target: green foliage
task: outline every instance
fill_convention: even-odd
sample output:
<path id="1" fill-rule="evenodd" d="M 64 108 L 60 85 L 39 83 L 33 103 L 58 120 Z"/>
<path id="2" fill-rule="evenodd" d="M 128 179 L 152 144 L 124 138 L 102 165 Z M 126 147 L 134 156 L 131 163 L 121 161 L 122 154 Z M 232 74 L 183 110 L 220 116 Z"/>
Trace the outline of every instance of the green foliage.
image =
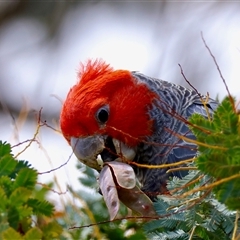
<path id="1" fill-rule="evenodd" d="M 199 142 L 204 144 L 199 144 L 199 150 L 200 154 L 196 162 L 198 169 L 218 180 L 224 179 L 227 181 L 216 185 L 213 189 L 217 199 L 222 203 L 226 204 L 229 209 L 236 210 L 240 210 L 240 133 L 240 118 L 233 107 L 229 98 L 225 98 L 215 112 L 212 121 L 206 119 L 199 115 L 195 115 L 191 118 L 191 122 L 200 128 L 192 128 L 192 129 Z"/>
<path id="2" fill-rule="evenodd" d="M 37 181 L 37 172 L 35 169 L 31 168 L 29 163 L 25 161 L 17 161 L 11 153 L 11 148 L 9 144 L 0 141 L 0 219 L 0 239 L 8 240 L 17 239 L 31 240 L 34 239 L 58 239 L 62 231 L 62 229 L 56 221 L 50 221 L 45 224 L 39 224 L 38 220 L 45 217 L 50 217 L 54 214 L 54 209 L 53 205 L 45 200 L 42 196 L 37 198 L 35 197 L 36 193 L 35 189 Z"/>
<path id="3" fill-rule="evenodd" d="M 150 239 L 190 239 L 190 236 L 195 237 L 191 239 L 203 239 L 230 240 L 232 236 L 232 232 L 234 227 L 236 213 L 227 209 L 225 205 L 217 201 L 213 192 L 208 192 L 208 194 L 200 191 L 194 192 L 186 196 L 183 194 L 209 182 L 209 178 L 201 177 L 201 171 L 190 171 L 189 175 L 181 179 L 175 177 L 169 181 L 167 188 L 171 191 L 175 189 L 180 189 L 169 196 L 159 196 L 158 200 L 155 204 L 155 208 L 160 218 L 159 220 L 155 220 L 145 224 L 144 228 Z M 188 187 L 183 187 L 198 177 L 202 178 L 199 182 Z"/>
<path id="4" fill-rule="evenodd" d="M 220 105 L 214 114 L 213 119 L 206 119 L 199 115 L 193 115 L 190 120 L 193 125 L 192 129 L 197 139 L 196 139 L 199 149 L 199 154 L 194 163 L 189 164 L 189 167 L 197 166 L 198 170 L 191 170 L 188 175 L 181 179 L 175 177 L 169 180 L 167 187 L 172 195 L 160 196 L 158 200 L 155 204 L 155 209 L 159 215 L 159 219 L 146 223 L 144 227 L 149 239 L 188 239 L 225 240 L 236 239 L 240 231 L 240 223 L 236 215 L 238 212 L 232 210 L 240 211 L 240 118 L 233 108 L 230 99 L 226 98 Z"/>

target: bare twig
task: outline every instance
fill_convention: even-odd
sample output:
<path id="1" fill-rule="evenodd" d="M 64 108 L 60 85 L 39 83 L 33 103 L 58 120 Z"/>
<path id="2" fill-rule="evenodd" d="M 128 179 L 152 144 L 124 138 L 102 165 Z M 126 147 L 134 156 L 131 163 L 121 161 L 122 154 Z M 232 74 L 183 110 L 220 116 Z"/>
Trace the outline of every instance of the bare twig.
<path id="1" fill-rule="evenodd" d="M 236 112 L 236 111 L 233 98 L 232 97 L 228 88 L 226 81 L 223 76 L 219 66 L 215 57 L 211 51 L 205 40 L 203 36 L 203 34 L 201 31 L 201 37 L 204 44 L 209 53 L 213 60 L 216 66 L 220 76 L 224 84 L 230 100 L 232 106 L 235 112 Z"/>
<path id="2" fill-rule="evenodd" d="M 203 100 L 203 97 L 198 91 L 190 82 L 186 77 L 184 73 L 181 65 L 179 64 L 178 64 L 180 68 L 181 72 L 182 75 L 185 81 L 189 84 L 192 89 L 193 87 L 193 89 L 198 95 L 201 100 L 201 101 L 203 104 L 205 108 L 206 112 L 208 116 L 209 121 L 211 119 L 210 117 L 209 110 L 207 106 L 208 101 L 209 97 L 207 93 L 206 100 Z"/>
<path id="3" fill-rule="evenodd" d="M 39 111 L 38 117 L 37 128 L 35 133 L 33 137 L 29 142 L 25 148 L 23 150 L 16 154 L 15 158 L 16 158 L 30 147 L 33 141 L 34 142 L 36 140 L 38 133 L 39 135 L 40 128 L 43 126 L 39 123 L 41 122 L 41 117 L 42 107 Z"/>
<path id="4" fill-rule="evenodd" d="M 180 68 L 181 72 L 182 75 L 185 81 L 189 84 L 192 89 L 193 87 L 193 89 L 199 96 L 201 100 L 202 98 L 202 96 L 198 91 L 190 82 L 186 77 L 184 73 L 181 65 L 179 64 L 178 64 Z"/>
<path id="5" fill-rule="evenodd" d="M 64 166 L 67 165 L 71 158 L 73 154 L 73 152 L 72 152 L 67 161 L 59 166 L 48 171 L 42 172 L 38 172 L 39 175 L 50 173 L 54 171 L 58 170 Z"/>
<path id="6" fill-rule="evenodd" d="M 59 192 L 51 188 L 46 184 L 45 184 L 38 182 L 36 183 L 41 186 L 46 189 L 47 189 L 52 192 L 55 193 L 59 194 L 57 195 L 62 195 L 67 193 L 69 191 L 67 190 L 64 192 Z"/>

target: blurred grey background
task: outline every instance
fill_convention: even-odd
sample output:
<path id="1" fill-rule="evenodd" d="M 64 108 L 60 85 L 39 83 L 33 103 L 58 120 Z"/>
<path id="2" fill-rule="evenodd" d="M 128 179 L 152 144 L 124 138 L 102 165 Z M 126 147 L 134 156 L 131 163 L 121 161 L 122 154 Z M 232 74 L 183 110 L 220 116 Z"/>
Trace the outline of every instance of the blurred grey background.
<path id="1" fill-rule="evenodd" d="M 42 1 L 18 0 L 14 1 L 0 1 L 0 140 L 8 141 L 14 145 L 33 138 L 37 125 L 37 114 L 42 107 L 41 119 L 57 129 L 61 104 L 70 88 L 75 83 L 79 64 L 90 58 L 102 58 L 116 69 L 120 68 L 140 71 L 148 75 L 187 86 L 180 72 L 178 64 L 181 65 L 188 80 L 203 94 L 209 93 L 212 98 L 222 98 L 227 95 L 226 90 L 215 65 L 203 43 L 200 33 L 202 32 L 207 43 L 218 62 L 231 93 L 239 100 L 240 94 L 240 3 L 235 1 L 121 1 Z M 37 137 L 38 142 L 33 142 L 30 148 L 19 155 L 19 159 L 27 160 L 42 173 L 64 164 L 70 158 L 71 151 L 61 134 L 43 125 Z M 53 172 L 40 175 L 40 182 L 46 182 L 56 177 L 62 191 L 66 190 L 66 183 L 79 188 L 76 180 L 80 173 L 75 167 L 76 159 L 72 158 L 65 166 Z M 26 147 L 29 142 L 13 148 L 13 153 L 17 154 Z"/>

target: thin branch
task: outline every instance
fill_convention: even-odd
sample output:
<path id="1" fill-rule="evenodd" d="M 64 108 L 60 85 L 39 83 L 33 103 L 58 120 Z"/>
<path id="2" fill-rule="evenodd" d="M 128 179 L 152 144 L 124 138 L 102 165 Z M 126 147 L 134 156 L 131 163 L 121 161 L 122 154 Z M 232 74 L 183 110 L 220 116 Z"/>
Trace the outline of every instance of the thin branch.
<path id="1" fill-rule="evenodd" d="M 179 64 L 177 65 L 180 67 L 181 73 L 185 81 L 189 84 L 192 89 L 193 87 L 193 89 L 198 95 L 201 100 L 202 98 L 202 96 L 198 91 L 190 82 L 186 77 L 184 73 L 181 65 Z"/>
<path id="2" fill-rule="evenodd" d="M 37 183 L 37 184 L 50 191 L 54 193 L 57 193 L 59 195 L 63 195 L 64 193 L 64 195 L 69 191 L 67 190 L 64 192 L 59 192 L 51 188 L 46 184 L 45 184 L 38 182 Z"/>
<path id="3" fill-rule="evenodd" d="M 128 217 L 118 218 L 111 220 L 107 220 L 99 222 L 86 225 L 80 226 L 75 226 L 68 228 L 69 230 L 78 229 L 89 227 L 91 227 L 97 225 L 110 223 L 118 221 L 127 220 L 140 220 L 138 219 L 143 220 L 156 220 L 162 217 L 159 216 L 159 217 L 140 216 L 130 216 Z M 172 214 L 168 214 L 169 216 Z"/>
<path id="4" fill-rule="evenodd" d="M 198 170 L 198 168 L 196 167 L 179 167 L 177 168 L 172 168 L 167 170 L 166 173 L 168 173 L 178 171 L 184 171 L 189 170 L 187 171 L 192 170 Z"/>
<path id="5" fill-rule="evenodd" d="M 191 162 L 195 160 L 195 158 L 191 158 L 191 159 L 184 160 L 173 163 L 167 164 L 152 165 L 146 164 L 142 164 L 134 162 L 129 162 L 130 165 L 134 165 L 138 167 L 153 169 L 167 168 L 177 166 Z"/>
<path id="6" fill-rule="evenodd" d="M 180 196 L 179 197 L 183 198 L 192 194 L 199 191 L 204 191 L 209 189 L 213 189 L 212 188 L 217 186 L 221 184 L 229 181 L 233 179 L 240 178 L 240 174 L 236 174 L 234 175 L 233 175 L 229 177 L 224 178 L 220 180 L 218 180 L 212 183 L 211 184 L 196 188 L 184 193 Z"/>
<path id="7" fill-rule="evenodd" d="M 27 145 L 23 150 L 16 154 L 15 158 L 16 158 L 25 151 L 31 146 L 32 142 L 34 142 L 37 137 L 38 133 L 39 135 L 40 128 L 43 126 L 39 123 L 41 122 L 41 117 L 42 107 L 39 111 L 38 118 L 38 123 L 36 131 L 34 134 L 33 138 L 31 139 Z"/>
<path id="8" fill-rule="evenodd" d="M 64 166 L 67 165 L 71 158 L 73 154 L 73 152 L 72 152 L 67 161 L 59 166 L 48 171 L 42 172 L 38 172 L 39 175 L 51 173 L 52 172 L 58 170 Z"/>
<path id="9" fill-rule="evenodd" d="M 201 33 L 201 37 L 204 44 L 209 53 L 213 60 L 216 66 L 220 76 L 224 84 L 230 100 L 232 106 L 234 111 L 236 112 L 236 111 L 233 98 L 232 97 L 228 88 L 226 81 L 223 76 L 219 66 L 215 57 L 211 51 L 204 38 L 203 33 L 202 31 Z"/>
<path id="10" fill-rule="evenodd" d="M 180 68 L 181 72 L 182 75 L 184 79 L 190 86 L 190 87 L 194 89 L 194 90 L 198 95 L 201 100 L 201 102 L 202 102 L 204 106 L 209 120 L 211 119 L 210 117 L 209 110 L 207 106 L 208 101 L 209 97 L 207 93 L 206 100 L 203 100 L 203 97 L 198 91 L 190 82 L 186 77 L 184 73 L 181 65 L 179 64 L 178 64 Z"/>
<path id="11" fill-rule="evenodd" d="M 178 191 L 188 187 L 191 186 L 191 185 L 196 183 L 200 181 L 204 176 L 203 174 L 198 177 L 198 178 L 191 181 L 187 183 L 180 187 L 178 187 L 172 190 L 170 190 L 170 194 L 172 194 Z"/>

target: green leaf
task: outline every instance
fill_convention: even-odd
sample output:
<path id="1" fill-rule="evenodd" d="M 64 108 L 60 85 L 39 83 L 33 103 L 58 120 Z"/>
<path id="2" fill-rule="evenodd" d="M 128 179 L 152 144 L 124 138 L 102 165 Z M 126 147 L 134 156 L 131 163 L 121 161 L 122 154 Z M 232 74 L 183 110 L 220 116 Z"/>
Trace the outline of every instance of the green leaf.
<path id="1" fill-rule="evenodd" d="M 229 209 L 233 210 L 240 209 L 240 190 L 239 192 L 240 186 L 240 180 L 238 179 L 234 179 L 234 180 L 224 183 L 215 188 L 214 191 L 216 194 L 217 199 L 222 203 L 223 203 L 227 205 Z"/>
<path id="2" fill-rule="evenodd" d="M 9 153 L 8 155 L 0 156 L 0 176 L 7 176 L 11 174 L 14 170 L 17 164 L 17 161 L 15 160 L 14 159 Z"/>
<path id="3" fill-rule="evenodd" d="M 1 158 L 1 157 L 7 155 L 11 154 L 11 148 L 10 144 L 5 143 L 7 142 L 2 142 L 0 139 L 0 160 Z"/>
<path id="4" fill-rule="evenodd" d="M 32 193 L 32 191 L 26 188 L 22 187 L 18 187 L 18 188 L 14 190 L 10 196 L 9 200 L 12 205 L 19 206 L 26 202 L 28 200 Z"/>
<path id="5" fill-rule="evenodd" d="M 237 129 L 238 121 L 238 116 L 233 109 L 232 105 L 228 96 L 222 102 L 217 109 L 214 114 L 213 121 L 216 127 L 216 129 L 223 132 L 223 134 L 227 134 L 231 133 L 236 134 L 238 133 L 238 127 Z"/>
<path id="6" fill-rule="evenodd" d="M 219 201 L 226 204 L 231 210 L 240 210 L 240 192 L 239 194 L 240 185 L 240 132 L 239 134 L 240 124 L 239 116 L 235 111 L 232 106 L 230 99 L 226 97 L 214 113 L 212 120 L 206 119 L 198 115 L 193 115 L 190 120 L 190 122 L 198 126 L 198 128 L 193 128 L 192 130 L 197 138 L 197 141 L 200 142 L 199 147 L 199 151 L 200 153 L 196 161 L 196 164 L 199 170 L 208 175 L 213 177 L 218 180 L 229 179 L 234 175 L 237 177 L 222 184 L 216 184 L 213 190 L 216 196 Z M 207 128 L 208 132 L 205 131 Z"/>
<path id="7" fill-rule="evenodd" d="M 19 213 L 16 207 L 12 206 L 10 206 L 8 212 L 8 219 L 9 225 L 15 229 L 17 229 L 20 218 L 19 217 Z"/>
<path id="8" fill-rule="evenodd" d="M 16 162 L 18 163 L 17 164 L 14 170 L 9 176 L 11 178 L 16 178 L 17 173 L 22 169 L 25 168 L 30 168 L 31 166 L 32 165 L 27 162 L 29 161 L 25 161 L 21 160 Z"/>
<path id="9" fill-rule="evenodd" d="M 14 184 L 14 188 L 23 187 L 27 188 L 31 190 L 34 189 L 37 179 L 37 171 L 33 169 L 25 168 L 20 170 L 17 176 Z"/>
<path id="10" fill-rule="evenodd" d="M 22 236 L 16 231 L 12 228 L 11 227 L 9 228 L 5 231 L 3 232 L 2 237 L 3 235 L 3 240 L 23 240 Z"/>
<path id="11" fill-rule="evenodd" d="M 42 239 L 42 233 L 39 228 L 33 227 L 35 228 L 33 228 L 28 231 L 27 232 L 24 237 L 24 240 L 33 240 L 33 239 L 35 240 Z"/>
<path id="12" fill-rule="evenodd" d="M 151 239 L 155 239 L 170 240 L 176 240 L 174 239 L 179 240 L 185 239 L 187 240 L 188 238 L 188 234 L 181 230 L 178 230 L 174 231 L 170 231 L 163 233 L 158 233 L 158 232 L 151 234 L 153 238 Z"/>
<path id="13" fill-rule="evenodd" d="M 11 153 L 11 148 L 9 143 L 8 145 L 5 141 L 3 144 L 1 140 L 0 142 L 0 176 L 7 176 L 13 172 L 17 164 L 17 162 L 13 157 Z"/>
<path id="14" fill-rule="evenodd" d="M 20 219 L 22 219 L 28 217 L 28 218 L 32 216 L 30 215 L 33 215 L 33 211 L 32 208 L 25 205 L 21 206 L 18 206 L 17 210 L 18 208 L 19 218 Z"/>
<path id="15" fill-rule="evenodd" d="M 54 210 L 54 206 L 50 203 L 49 202 L 44 200 L 45 201 L 41 201 L 37 199 L 29 199 L 27 202 L 28 206 L 29 206 L 34 210 L 32 211 L 36 214 L 41 214 L 46 216 L 50 216 L 49 217 L 53 215 Z"/>
<path id="16" fill-rule="evenodd" d="M 62 229 L 54 220 L 48 219 L 48 221 L 52 221 L 46 227 L 41 221 L 41 217 L 32 215 L 42 214 L 49 217 L 53 215 L 54 210 L 54 206 L 45 200 L 48 190 L 44 189 L 38 190 L 35 189 L 37 180 L 37 171 L 33 169 L 27 161 L 18 161 L 12 157 L 10 145 L 5 143 L 3 144 L 0 140 L 0 239 L 12 240 L 19 239 L 31 240 L 34 239 L 52 239 L 53 235 L 57 239 L 59 239 Z M 41 230 L 45 226 L 45 237 L 41 231 Z M 39 228 L 32 226 L 39 222 Z M 35 218 L 33 223 L 33 216 Z"/>
<path id="17" fill-rule="evenodd" d="M 13 189 L 13 182 L 10 178 L 6 176 L 2 176 L 1 178 L 0 176 L 0 185 L 5 192 L 5 193 L 7 196 L 8 198 L 11 193 Z"/>

